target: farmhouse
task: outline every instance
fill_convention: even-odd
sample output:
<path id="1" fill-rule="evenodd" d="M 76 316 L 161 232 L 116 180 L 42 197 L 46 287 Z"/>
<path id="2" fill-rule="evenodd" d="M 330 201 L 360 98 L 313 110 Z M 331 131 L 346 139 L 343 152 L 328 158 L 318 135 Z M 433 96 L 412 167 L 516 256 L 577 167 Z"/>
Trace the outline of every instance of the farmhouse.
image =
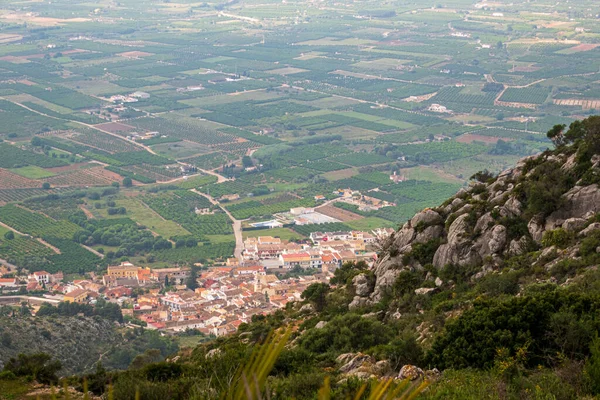
<path id="1" fill-rule="evenodd" d="M 0 287 L 13 287 L 17 286 L 17 282 L 18 282 L 16 278 L 0 278 Z"/>
<path id="2" fill-rule="evenodd" d="M 35 280 L 39 285 L 46 284 L 50 283 L 52 279 L 52 275 L 49 273 L 45 271 L 37 271 L 32 274 L 29 277 L 30 280 Z"/>
<path id="3" fill-rule="evenodd" d="M 66 302 L 77 303 L 82 303 L 86 301 L 88 297 L 89 292 L 87 290 L 81 289 L 76 289 L 66 294 L 65 295 L 63 300 Z"/>
<path id="4" fill-rule="evenodd" d="M 282 263 L 283 267 L 287 269 L 291 269 L 297 266 L 305 269 L 311 267 L 312 263 L 311 255 L 305 251 L 301 253 L 289 254 L 284 254 L 280 255 L 280 260 Z"/>
<path id="5" fill-rule="evenodd" d="M 432 103 L 428 109 L 428 110 L 432 112 L 443 113 L 450 113 L 450 110 L 446 109 L 448 108 L 444 106 L 436 103 L 433 104 Z"/>

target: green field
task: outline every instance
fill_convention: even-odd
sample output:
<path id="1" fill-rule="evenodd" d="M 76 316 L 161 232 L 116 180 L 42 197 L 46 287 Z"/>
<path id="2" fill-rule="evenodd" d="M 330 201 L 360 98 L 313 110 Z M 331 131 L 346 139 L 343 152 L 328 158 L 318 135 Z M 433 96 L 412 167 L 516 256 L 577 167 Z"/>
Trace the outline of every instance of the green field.
<path id="1" fill-rule="evenodd" d="M 139 200 L 131 198 L 127 198 L 118 201 L 118 205 L 126 208 L 128 216 L 138 223 L 147 227 L 154 232 L 164 237 L 168 238 L 174 236 L 183 236 L 191 234 L 175 222 L 163 219 L 155 212 L 142 202 Z"/>
<path id="2" fill-rule="evenodd" d="M 39 167 L 35 166 L 24 166 L 26 167 L 14 168 L 9 170 L 14 173 L 30 179 L 39 179 L 51 177 L 56 175 L 56 174 Z"/>
<path id="3" fill-rule="evenodd" d="M 345 222 L 346 225 L 350 226 L 353 230 L 369 231 L 374 230 L 378 228 L 388 227 L 397 228 L 395 224 L 389 221 L 376 217 L 368 217 L 358 220 Z"/>

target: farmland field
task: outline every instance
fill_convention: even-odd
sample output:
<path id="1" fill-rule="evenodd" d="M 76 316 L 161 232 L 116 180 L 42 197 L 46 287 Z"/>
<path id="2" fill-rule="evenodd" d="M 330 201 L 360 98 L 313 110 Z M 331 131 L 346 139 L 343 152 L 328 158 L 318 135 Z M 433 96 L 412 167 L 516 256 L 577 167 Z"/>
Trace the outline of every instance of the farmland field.
<path id="1" fill-rule="evenodd" d="M 0 251 L 31 269 L 64 269 L 75 275 L 130 255 L 137 262 L 146 262 L 150 252 L 130 254 L 118 246 L 107 246 L 107 257 L 102 261 L 73 239 L 79 230 L 119 221 L 148 228 L 143 235 L 201 243 L 199 247 L 171 248 L 161 242 L 150 259 L 165 267 L 200 260 L 208 265 L 234 253 L 233 219 L 251 223 L 279 217 L 286 227 L 268 231 L 246 230 L 243 235 L 274 234 L 286 239 L 303 237 L 313 231 L 336 228 L 370 230 L 401 225 L 415 211 L 435 205 L 468 184 L 473 173 L 486 168 L 495 174 L 521 157 L 539 153 L 552 145 L 544 134 L 556 124 L 569 124 L 600 111 L 599 33 L 594 2 L 477 3 L 461 0 L 431 4 L 364 1 L 321 4 L 248 0 L 206 3 L 162 2 L 150 5 L 129 0 L 112 5 L 55 0 L 50 6 L 43 2 L 4 2 L 0 7 L 0 40 L 0 129 L 0 221 L 34 238 L 19 237 L 12 245 L 0 244 Z M 320 211 L 341 221 L 340 225 L 289 227 L 293 219 L 280 215 L 296 207 L 320 207 Z M 377 209 L 335 201 L 342 189 L 393 204 Z M 40 258 L 14 256 L 29 245 L 40 252 Z M 37 239 L 45 238 L 66 255 L 49 253 Z"/>
<path id="2" fill-rule="evenodd" d="M 30 179 L 38 179 L 51 177 L 56 175 L 49 171 L 39 167 L 35 166 L 24 166 L 26 167 L 15 168 L 11 170 L 11 172 Z"/>

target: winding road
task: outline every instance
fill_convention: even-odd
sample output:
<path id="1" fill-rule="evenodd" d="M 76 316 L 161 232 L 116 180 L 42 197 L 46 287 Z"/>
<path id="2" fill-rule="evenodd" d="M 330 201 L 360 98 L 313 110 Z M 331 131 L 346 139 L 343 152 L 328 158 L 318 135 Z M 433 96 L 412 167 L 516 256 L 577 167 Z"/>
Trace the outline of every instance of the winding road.
<path id="1" fill-rule="evenodd" d="M 232 224 L 236 241 L 236 245 L 234 255 L 241 263 L 242 259 L 243 243 L 242 226 L 242 221 L 235 219 L 231 213 L 216 200 L 211 196 L 195 189 L 190 189 L 190 191 L 195 193 L 208 199 L 212 204 L 217 206 L 226 213 L 232 222 Z"/>

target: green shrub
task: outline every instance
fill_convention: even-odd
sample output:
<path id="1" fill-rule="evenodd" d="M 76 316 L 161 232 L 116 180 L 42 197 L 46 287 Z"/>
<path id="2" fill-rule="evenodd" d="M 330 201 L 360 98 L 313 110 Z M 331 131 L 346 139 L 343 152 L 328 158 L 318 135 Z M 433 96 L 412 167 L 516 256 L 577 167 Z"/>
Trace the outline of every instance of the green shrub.
<path id="1" fill-rule="evenodd" d="M 51 356 L 45 353 L 37 353 L 29 355 L 20 353 L 17 358 L 11 358 L 6 364 L 3 371 L 11 371 L 15 376 L 26 377 L 30 377 L 40 383 L 47 384 L 56 384 L 58 380 L 57 372 L 62 369 L 62 364 L 58 360 L 52 361 Z"/>
<path id="2" fill-rule="evenodd" d="M 542 245 L 546 247 L 556 246 L 557 247 L 563 249 L 569 246 L 574 242 L 575 236 L 573 232 L 559 228 L 554 230 L 548 231 L 545 232 L 542 239 Z"/>
<path id="3" fill-rule="evenodd" d="M 18 377 L 11 371 L 1 371 L 0 374 L 0 380 L 14 380 Z"/>
<path id="4" fill-rule="evenodd" d="M 586 363 L 584 371 L 586 380 L 587 380 L 591 393 L 596 395 L 600 395 L 600 338 L 596 335 L 595 339 L 591 342 L 590 347 L 590 352 L 591 354 Z"/>
<path id="5" fill-rule="evenodd" d="M 513 295 L 517 293 L 519 288 L 518 280 L 520 275 L 516 272 L 507 272 L 509 273 L 495 274 L 490 274 L 483 278 L 479 285 L 479 290 L 491 296 L 497 296 L 503 294 L 509 294 Z"/>

